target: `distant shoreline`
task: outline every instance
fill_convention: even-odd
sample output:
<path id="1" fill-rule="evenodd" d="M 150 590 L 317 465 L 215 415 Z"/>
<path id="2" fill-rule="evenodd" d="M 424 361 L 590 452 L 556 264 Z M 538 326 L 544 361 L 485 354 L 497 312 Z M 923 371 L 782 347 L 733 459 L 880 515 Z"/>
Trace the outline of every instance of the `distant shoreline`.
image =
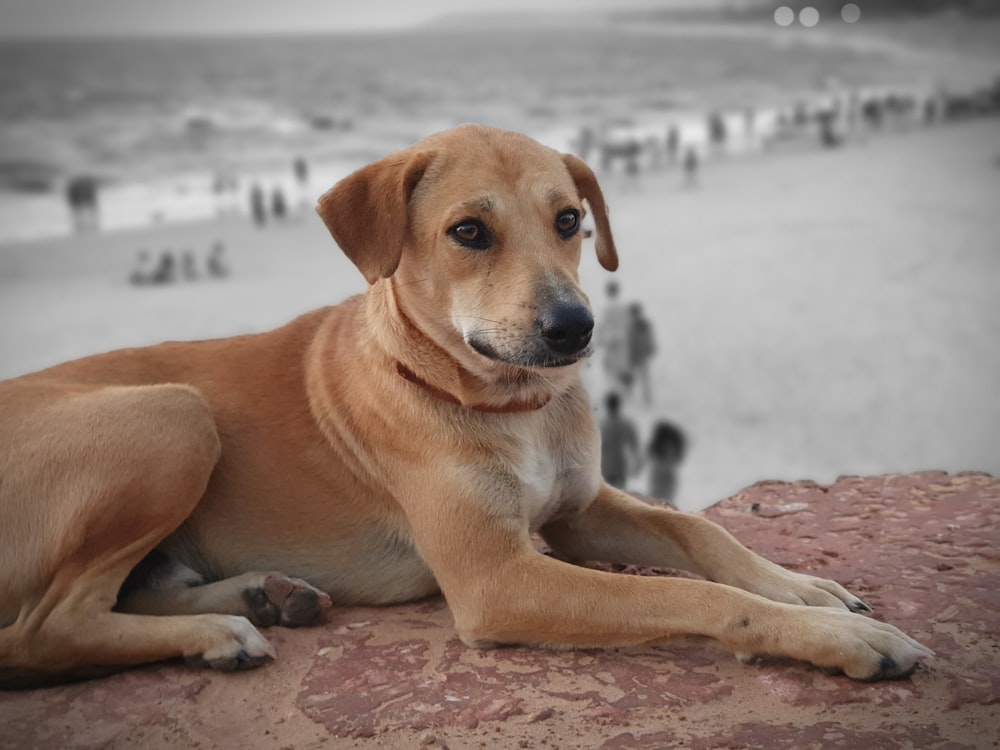
<path id="1" fill-rule="evenodd" d="M 264 53 L 238 39 L 109 40 L 107 47 L 91 39 L 61 62 L 45 49 L 42 58 L 56 65 L 39 66 L 30 42 L 0 48 L 0 63 L 24 72 L 0 98 L 0 175 L 10 174 L 32 190 L 0 190 L 0 245 L 68 235 L 73 231 L 62 187 L 74 175 L 95 174 L 101 182 L 101 225 L 109 231 L 210 219 L 221 213 L 245 213 L 251 185 L 285 193 L 291 200 L 313 202 L 321 191 L 353 169 L 435 131 L 469 120 L 520 130 L 557 149 L 570 152 L 582 128 L 631 131 L 633 136 L 663 138 L 668 125 L 682 123 L 683 135 L 706 157 L 704 123 L 709 112 L 770 111 L 825 97 L 828 79 L 858 89 L 886 84 L 904 87 L 931 86 L 930 71 L 968 86 L 1000 73 L 1000 55 L 982 55 L 980 46 L 924 44 L 930 21 L 905 20 L 896 28 L 881 20 L 857 34 L 834 28 L 779 30 L 761 22 L 651 23 L 640 26 L 621 19 L 607 29 L 615 35 L 606 48 L 602 27 L 583 22 L 584 38 L 561 46 L 538 29 L 514 28 L 502 39 L 452 50 L 456 65 L 434 61 L 444 29 L 427 27 L 338 38 L 343 44 L 327 45 L 324 33 L 296 38 L 260 38 Z M 944 32 L 976 39 L 1000 25 L 999 20 L 960 24 L 942 21 Z M 308 158 L 312 173 L 306 188 L 294 181 L 288 168 L 295 156 Z M 691 62 L 705 51 L 701 36 L 733 38 L 701 64 Z M 220 196 L 212 184 L 223 173 L 236 176 L 237 185 Z M 109 60 L 134 77 L 105 77 Z M 463 95 L 473 85 L 485 84 L 485 94 Z M 512 73 L 500 72 L 499 62 L 520 67 Z"/>

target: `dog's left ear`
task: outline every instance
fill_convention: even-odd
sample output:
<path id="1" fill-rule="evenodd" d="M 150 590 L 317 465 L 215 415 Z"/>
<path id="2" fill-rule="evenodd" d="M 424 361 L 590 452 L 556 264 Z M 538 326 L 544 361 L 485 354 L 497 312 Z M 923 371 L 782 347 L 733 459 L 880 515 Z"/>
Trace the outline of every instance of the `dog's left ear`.
<path id="1" fill-rule="evenodd" d="M 615 271 L 618 267 L 618 256 L 611 230 L 603 194 L 592 170 L 581 158 L 571 154 L 563 154 L 562 159 L 576 185 L 579 195 L 588 202 L 593 214 L 597 231 L 595 247 L 599 262 L 607 271 Z"/>
<path id="2" fill-rule="evenodd" d="M 316 210 L 338 245 L 370 283 L 391 276 L 397 268 L 409 227 L 408 206 L 412 194 L 434 157 L 434 152 L 408 150 L 389 155 L 358 170 L 344 178 L 319 198 Z"/>

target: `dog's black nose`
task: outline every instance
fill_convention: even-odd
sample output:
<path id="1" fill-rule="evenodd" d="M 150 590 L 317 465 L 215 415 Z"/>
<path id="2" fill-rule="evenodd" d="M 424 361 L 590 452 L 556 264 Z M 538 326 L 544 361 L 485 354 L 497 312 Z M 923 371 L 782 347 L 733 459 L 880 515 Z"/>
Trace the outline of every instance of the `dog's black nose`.
<path id="1" fill-rule="evenodd" d="M 540 333 L 546 344 L 552 351 L 564 355 L 577 354 L 587 347 L 590 341 L 594 325 L 593 317 L 587 308 L 579 304 L 561 304 L 552 306 L 539 318 Z"/>

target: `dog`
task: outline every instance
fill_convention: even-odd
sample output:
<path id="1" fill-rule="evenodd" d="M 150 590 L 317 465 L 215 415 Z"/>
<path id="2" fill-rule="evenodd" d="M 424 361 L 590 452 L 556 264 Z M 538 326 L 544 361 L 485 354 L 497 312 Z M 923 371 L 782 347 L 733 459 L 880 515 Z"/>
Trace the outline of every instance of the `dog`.
<path id="1" fill-rule="evenodd" d="M 559 647 L 614 647 L 688 636 L 707 636 L 740 656 L 786 656 L 862 680 L 904 677 L 932 652 L 891 625 L 858 615 L 871 609 L 837 583 L 785 570 L 748 550 L 721 527 L 698 516 L 644 503 L 601 480 L 599 437 L 579 371 L 589 351 L 594 318 L 578 279 L 584 212 L 593 214 L 596 258 L 610 272 L 619 264 L 603 194 L 593 172 L 581 159 L 549 149 L 521 134 L 470 124 L 439 133 L 349 174 L 319 199 L 317 210 L 333 238 L 370 283 L 365 293 L 301 317 L 274 332 L 192 343 L 169 343 L 88 357 L 0 383 L 0 678 L 8 689 L 88 677 L 106 670 L 176 658 L 218 669 L 253 667 L 276 657 L 257 627 L 320 625 L 337 605 L 390 605 L 442 592 L 462 641 L 475 648 L 509 643 Z M 606 561 L 687 569 L 701 579 L 617 575 L 573 563 Z M 537 531 L 555 554 L 541 554 L 531 540 Z"/>

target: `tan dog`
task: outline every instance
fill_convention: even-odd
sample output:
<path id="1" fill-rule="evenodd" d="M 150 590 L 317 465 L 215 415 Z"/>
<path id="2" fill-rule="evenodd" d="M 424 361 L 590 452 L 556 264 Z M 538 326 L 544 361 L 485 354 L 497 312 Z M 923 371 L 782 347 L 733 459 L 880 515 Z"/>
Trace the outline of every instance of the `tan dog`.
<path id="1" fill-rule="evenodd" d="M 331 603 L 388 605 L 443 591 L 463 641 L 476 646 L 506 643 L 613 647 L 685 635 L 708 636 L 740 654 L 785 655 L 864 680 L 905 676 L 930 651 L 892 626 L 850 613 L 869 608 L 835 582 L 786 571 L 745 549 L 723 529 L 699 517 L 649 506 L 601 482 L 598 439 L 579 373 L 594 321 L 578 280 L 584 200 L 594 214 L 598 260 L 610 271 L 618 265 L 603 198 L 593 173 L 580 159 L 550 150 L 521 135 L 474 125 L 444 132 L 357 171 L 321 198 L 318 211 L 341 247 L 371 283 L 366 294 L 302 317 L 272 333 L 196 343 L 172 343 L 86 358 L 0 384 L 0 673 L 6 687 L 89 675 L 92 670 L 180 657 L 222 668 L 252 666 L 276 655 L 253 625 L 319 623 Z M 608 574 L 537 553 L 529 536 L 536 530 L 563 559 L 612 561 L 690 569 L 708 581 Z M 151 570 L 155 556 L 172 561 Z"/>

